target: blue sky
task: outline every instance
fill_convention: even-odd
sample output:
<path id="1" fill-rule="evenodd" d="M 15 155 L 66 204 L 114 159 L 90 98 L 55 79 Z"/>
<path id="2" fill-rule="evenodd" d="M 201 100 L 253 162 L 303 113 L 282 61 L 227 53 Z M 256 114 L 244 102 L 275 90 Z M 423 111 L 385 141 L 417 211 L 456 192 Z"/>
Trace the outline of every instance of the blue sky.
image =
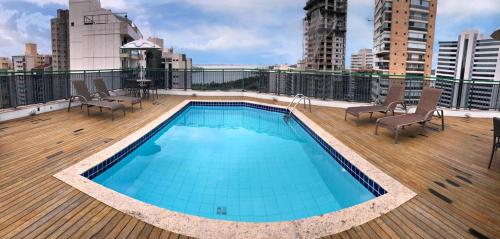
<path id="1" fill-rule="evenodd" d="M 117 12 L 127 12 L 129 17 L 134 20 L 145 36 L 156 36 L 164 38 L 166 45 L 191 56 L 195 64 L 292 64 L 302 57 L 302 24 L 304 0 L 132 0 L 101 0 L 102 5 Z M 0 56 L 9 56 L 24 53 L 24 42 L 35 42 L 39 44 L 39 52 L 50 53 L 50 19 L 55 15 L 58 8 L 67 8 L 68 0 L 0 0 L 0 42 Z M 460 32 L 467 29 L 475 28 L 488 35 L 494 30 L 500 27 L 500 0 L 439 0 L 436 28 L 436 40 L 455 40 Z M 348 11 L 347 66 L 350 62 L 350 54 L 361 48 L 372 48 L 373 29 L 372 22 L 374 0 L 349 0 Z M 435 52 L 437 52 L 437 42 L 435 42 Z"/>

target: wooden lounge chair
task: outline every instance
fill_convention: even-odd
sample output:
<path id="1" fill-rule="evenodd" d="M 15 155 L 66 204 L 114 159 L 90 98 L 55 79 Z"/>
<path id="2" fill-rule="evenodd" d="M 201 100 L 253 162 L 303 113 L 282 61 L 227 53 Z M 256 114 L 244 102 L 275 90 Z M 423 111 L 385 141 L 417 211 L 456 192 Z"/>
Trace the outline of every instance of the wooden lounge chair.
<path id="1" fill-rule="evenodd" d="M 112 120 L 114 120 L 114 111 L 122 110 L 125 117 L 125 107 L 123 104 L 114 102 L 104 101 L 98 100 L 100 99 L 95 100 L 95 97 L 92 96 L 83 80 L 74 80 L 72 82 L 77 94 L 70 97 L 68 108 L 68 113 L 70 110 L 72 101 L 79 100 L 81 103 L 81 107 L 82 109 L 84 104 L 87 108 L 87 112 L 90 116 L 90 107 L 99 107 L 100 111 L 104 108 L 111 110 Z"/>
<path id="2" fill-rule="evenodd" d="M 438 111 L 436 107 L 443 91 L 442 89 L 430 88 L 424 88 L 418 105 L 415 113 L 395 116 L 391 116 L 378 119 L 376 123 L 375 134 L 378 134 L 378 126 L 393 130 L 395 133 L 395 143 L 398 143 L 399 130 L 404 128 L 406 126 L 413 124 L 421 124 L 423 129 L 425 129 L 425 123 L 433 119 L 432 118 L 436 111 L 441 118 L 441 126 L 444 131 L 444 116 L 442 110 Z"/>
<path id="3" fill-rule="evenodd" d="M 101 98 L 102 99 L 108 101 L 126 102 L 130 102 L 132 109 L 132 113 L 134 110 L 134 104 L 140 104 L 140 108 L 142 108 L 142 101 L 140 97 L 122 96 L 111 96 L 102 78 L 97 78 L 93 80 L 96 87 L 98 94 L 100 94 Z"/>
<path id="4" fill-rule="evenodd" d="M 359 126 L 359 118 L 361 113 L 370 113 L 370 120 L 372 117 L 374 112 L 379 112 L 385 114 L 387 117 L 387 113 L 391 111 L 394 116 L 394 111 L 398 105 L 402 105 L 406 111 L 406 107 L 403 100 L 404 96 L 405 86 L 403 85 L 392 85 L 389 89 L 386 97 L 383 104 L 376 105 L 370 106 L 350 107 L 346 109 L 345 114 L 345 121 L 347 118 L 347 114 L 352 114 L 350 115 L 356 116 L 356 125 Z"/>
<path id="5" fill-rule="evenodd" d="M 494 130 L 493 146 L 490 161 L 488 167 L 488 169 L 492 167 L 491 166 L 493 159 L 495 153 L 498 148 L 500 148 L 500 118 L 495 118 L 497 117 L 493 118 L 493 123 L 494 127 L 493 132 Z"/>

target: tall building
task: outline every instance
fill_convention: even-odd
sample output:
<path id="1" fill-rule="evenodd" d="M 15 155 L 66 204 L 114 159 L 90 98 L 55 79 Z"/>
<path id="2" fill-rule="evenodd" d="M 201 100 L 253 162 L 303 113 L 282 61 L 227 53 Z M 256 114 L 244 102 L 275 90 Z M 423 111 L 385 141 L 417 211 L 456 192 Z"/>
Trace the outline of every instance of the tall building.
<path id="1" fill-rule="evenodd" d="M 434 36 L 437 4 L 437 0 L 399 0 L 395 1 L 387 0 L 375 0 L 374 29 L 374 40 L 375 70 L 394 75 L 405 75 L 409 74 L 413 75 L 430 76 L 432 67 L 432 55 Z"/>
<path id="2" fill-rule="evenodd" d="M 441 105 L 448 107 L 459 108 L 468 107 L 482 109 L 500 109 L 500 40 L 496 40 L 488 38 L 476 30 L 471 30 L 460 33 L 457 41 L 443 41 L 439 42 L 439 51 L 436 77 L 439 79 L 436 86 L 444 89 L 443 95 L 441 99 Z M 471 84 L 473 80 L 475 84 Z"/>
<path id="3" fill-rule="evenodd" d="M 69 53 L 69 10 L 57 9 L 57 17 L 51 19 L 51 28 L 52 50 L 52 56 L 53 60 L 52 67 L 54 71 L 63 70 L 68 70 L 70 65 Z"/>
<path id="4" fill-rule="evenodd" d="M 304 9 L 306 12 L 306 16 L 303 21 L 304 39 L 304 64 L 306 69 L 326 70 L 330 71 L 337 70 L 345 70 L 346 25 L 347 7 L 347 0 L 308 0 Z"/>
<path id="5" fill-rule="evenodd" d="M 110 10 L 102 8 L 99 0 L 69 0 L 69 22 L 70 70 L 77 70 L 117 69 L 125 67 L 128 58 L 133 57 L 128 54 L 120 50 L 120 47 L 128 42 L 142 38 L 142 34 L 138 28 L 125 14 L 114 13 Z"/>
<path id="6" fill-rule="evenodd" d="M 358 52 L 351 55 L 351 70 L 356 71 L 363 71 L 372 70 L 373 66 L 373 54 L 371 49 L 360 49 Z"/>

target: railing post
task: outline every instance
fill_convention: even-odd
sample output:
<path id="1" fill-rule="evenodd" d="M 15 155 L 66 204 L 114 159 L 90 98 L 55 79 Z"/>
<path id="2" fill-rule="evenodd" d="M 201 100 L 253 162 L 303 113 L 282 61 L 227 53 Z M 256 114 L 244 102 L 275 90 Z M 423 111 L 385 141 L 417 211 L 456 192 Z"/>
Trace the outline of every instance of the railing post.
<path id="1" fill-rule="evenodd" d="M 184 68 L 184 91 L 188 90 L 187 89 L 187 70 L 188 69 Z"/>
<path id="2" fill-rule="evenodd" d="M 241 91 L 243 92 L 245 91 L 245 87 L 244 80 L 245 82 L 245 77 L 242 77 L 241 80 L 241 86 L 242 84 L 241 89 L 242 87 Z M 240 73 L 240 77 L 244 75 L 244 71 L 243 70 L 238 73 Z"/>
<path id="3" fill-rule="evenodd" d="M 323 72 L 323 77 L 322 86 L 323 84 L 322 91 L 322 99 L 325 100 L 326 84 L 326 72 Z"/>

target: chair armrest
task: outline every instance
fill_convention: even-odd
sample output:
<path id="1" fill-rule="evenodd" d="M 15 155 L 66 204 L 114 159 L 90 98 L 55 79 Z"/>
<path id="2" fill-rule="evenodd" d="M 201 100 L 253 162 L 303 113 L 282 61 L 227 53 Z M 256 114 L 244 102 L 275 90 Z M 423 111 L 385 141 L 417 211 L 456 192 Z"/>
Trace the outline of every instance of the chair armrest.
<path id="1" fill-rule="evenodd" d="M 439 115 L 439 111 L 442 111 L 439 109 L 433 109 L 435 110 L 431 110 L 428 112 L 427 113 L 425 117 L 426 120 L 428 120 L 432 119 L 432 115 L 433 116 L 435 112 L 438 112 Z M 444 115 L 441 115 L 441 117 L 444 117 Z"/>
<path id="2" fill-rule="evenodd" d="M 71 99 L 77 98 L 81 101 L 82 101 L 86 103 L 88 101 L 84 96 L 80 95 L 73 95 L 72 94 Z"/>
<path id="3" fill-rule="evenodd" d="M 395 110 L 399 104 L 400 105 L 401 105 L 403 109 L 404 109 L 406 113 L 407 112 L 407 108 L 405 103 L 402 101 L 394 101 L 396 102 L 392 102 L 386 107 L 390 110 Z"/>

